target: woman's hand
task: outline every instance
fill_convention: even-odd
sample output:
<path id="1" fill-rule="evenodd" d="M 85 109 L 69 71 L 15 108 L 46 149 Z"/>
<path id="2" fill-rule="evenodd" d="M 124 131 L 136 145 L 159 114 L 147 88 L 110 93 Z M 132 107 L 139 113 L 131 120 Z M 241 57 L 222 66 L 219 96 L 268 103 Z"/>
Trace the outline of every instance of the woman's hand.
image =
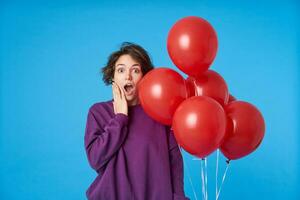
<path id="1" fill-rule="evenodd" d="M 113 105 L 115 114 L 120 113 L 127 115 L 128 115 L 128 106 L 127 102 L 123 89 L 119 87 L 116 83 L 113 82 L 112 84 L 113 98 L 114 98 Z"/>

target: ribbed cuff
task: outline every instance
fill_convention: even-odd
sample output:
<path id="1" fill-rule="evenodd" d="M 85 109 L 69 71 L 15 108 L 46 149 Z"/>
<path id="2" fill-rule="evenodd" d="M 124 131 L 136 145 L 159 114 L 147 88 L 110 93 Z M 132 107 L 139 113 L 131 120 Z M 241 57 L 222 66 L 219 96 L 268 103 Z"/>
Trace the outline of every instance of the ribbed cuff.
<path id="1" fill-rule="evenodd" d="M 115 118 L 120 124 L 121 125 L 127 125 L 128 123 L 128 118 L 129 120 L 128 116 L 122 113 L 117 113 L 115 117 Z"/>

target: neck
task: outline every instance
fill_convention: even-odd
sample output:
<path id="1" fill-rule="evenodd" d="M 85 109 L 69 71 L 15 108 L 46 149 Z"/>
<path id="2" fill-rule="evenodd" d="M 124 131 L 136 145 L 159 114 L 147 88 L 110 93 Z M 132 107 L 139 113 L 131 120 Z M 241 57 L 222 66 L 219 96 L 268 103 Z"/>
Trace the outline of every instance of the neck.
<path id="1" fill-rule="evenodd" d="M 129 107 L 130 106 L 134 106 L 139 104 L 140 103 L 138 98 L 135 99 L 131 100 L 133 101 L 127 101 Z"/>

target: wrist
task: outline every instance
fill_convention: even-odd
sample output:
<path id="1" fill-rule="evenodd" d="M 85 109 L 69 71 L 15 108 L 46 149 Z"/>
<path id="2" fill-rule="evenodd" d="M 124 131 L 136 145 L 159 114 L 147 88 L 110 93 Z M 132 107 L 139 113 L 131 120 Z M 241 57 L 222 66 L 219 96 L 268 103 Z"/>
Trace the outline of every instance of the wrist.
<path id="1" fill-rule="evenodd" d="M 119 111 L 115 113 L 118 114 L 123 114 L 127 116 L 128 116 L 128 112 L 124 111 Z"/>
<path id="2" fill-rule="evenodd" d="M 126 112 L 122 112 L 120 113 L 125 115 L 128 116 L 128 113 Z"/>

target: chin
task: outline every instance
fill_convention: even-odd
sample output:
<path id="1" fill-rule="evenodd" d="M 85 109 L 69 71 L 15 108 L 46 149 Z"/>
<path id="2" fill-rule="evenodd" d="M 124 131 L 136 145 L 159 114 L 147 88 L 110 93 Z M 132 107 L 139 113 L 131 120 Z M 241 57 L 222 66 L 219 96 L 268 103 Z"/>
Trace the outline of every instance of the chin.
<path id="1" fill-rule="evenodd" d="M 136 98 L 132 97 L 127 97 L 126 95 L 126 100 L 131 102 L 132 101 Z"/>
<path id="2" fill-rule="evenodd" d="M 138 98 L 136 97 L 126 97 L 127 102 L 129 103 L 136 102 L 134 101 L 138 102 Z"/>

